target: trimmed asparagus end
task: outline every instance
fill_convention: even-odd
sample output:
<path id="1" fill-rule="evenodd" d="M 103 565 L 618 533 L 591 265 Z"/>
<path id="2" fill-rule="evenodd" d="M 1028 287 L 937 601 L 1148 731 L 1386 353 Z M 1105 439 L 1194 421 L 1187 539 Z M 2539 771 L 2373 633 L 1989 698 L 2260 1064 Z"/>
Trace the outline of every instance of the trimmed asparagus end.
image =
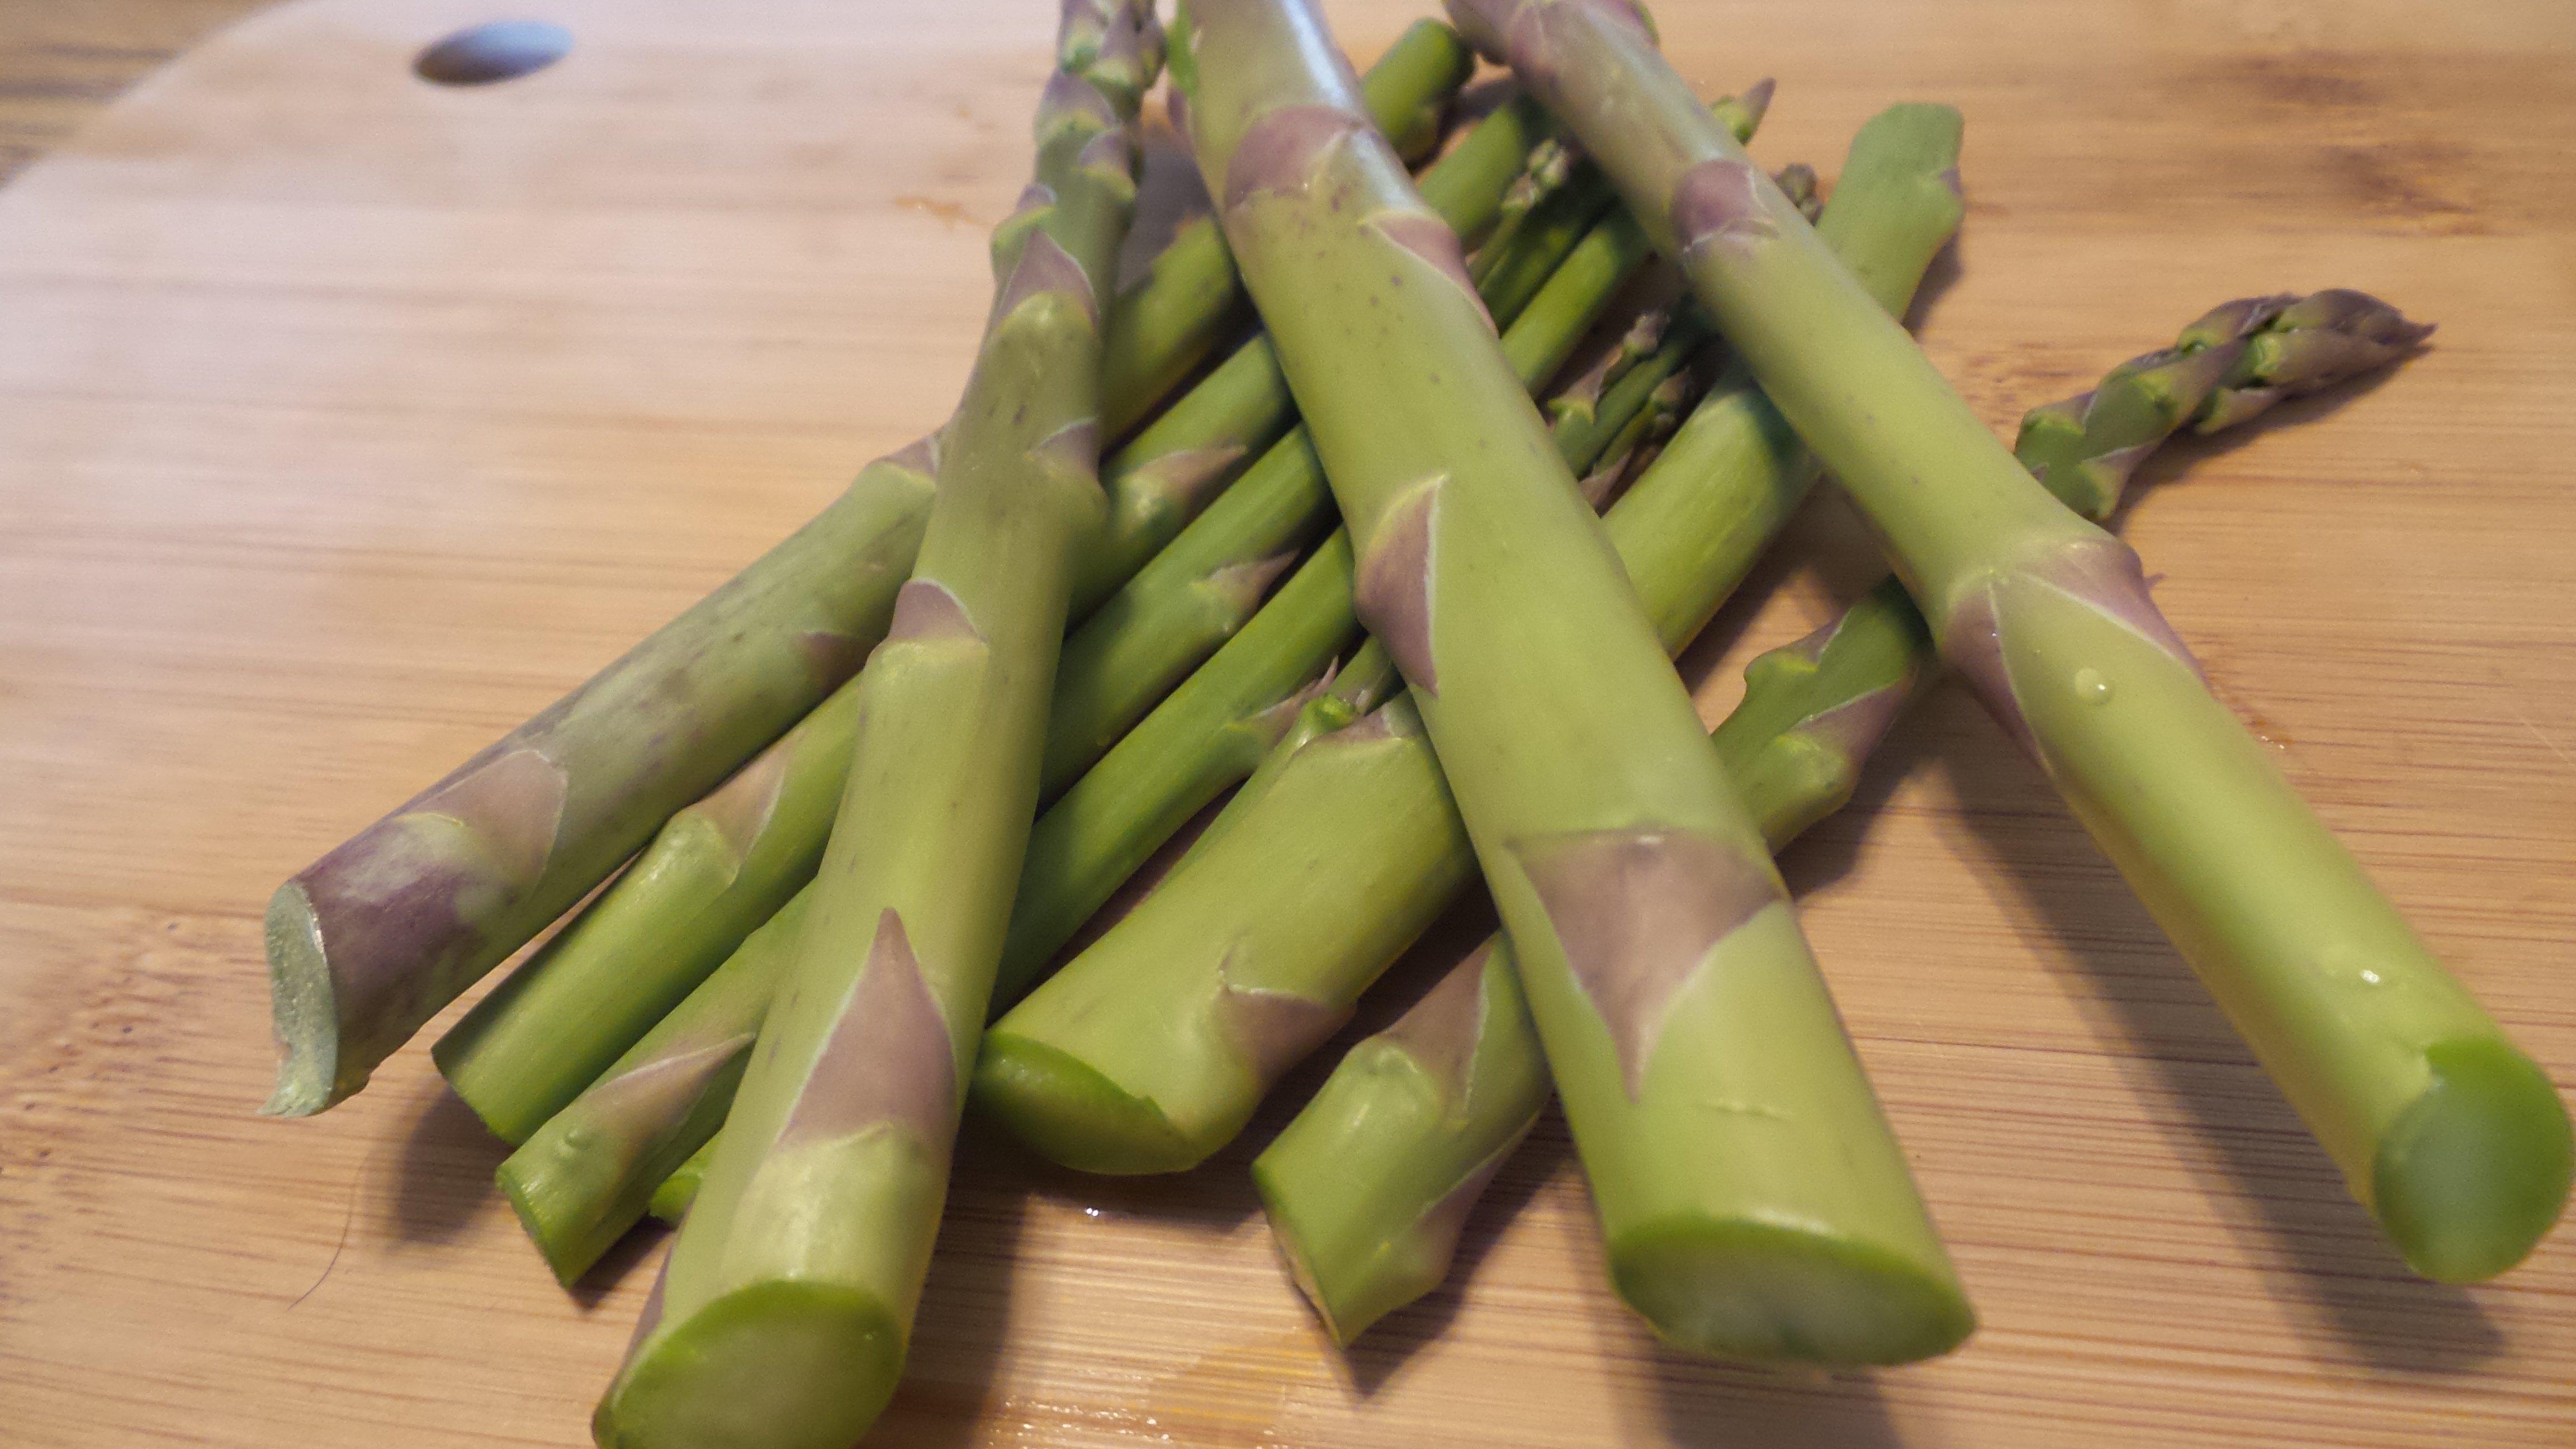
<path id="1" fill-rule="evenodd" d="M 738 1290 L 708 1304 L 649 1344 L 630 1362 L 594 1415 L 593 1436 L 602 1449 L 704 1449 L 717 1445 L 764 1449 L 846 1449 L 869 1429 L 894 1394 L 905 1352 L 903 1316 L 872 1294 L 823 1283 L 768 1281 Z"/>
<path id="2" fill-rule="evenodd" d="M 609 1247 L 603 1243 L 591 1243 L 596 1232 L 582 1232 L 582 1227 L 557 1220 L 546 1207 L 546 1185 L 543 1178 L 530 1178 L 518 1170 L 518 1158 L 509 1158 L 492 1175 L 492 1182 L 510 1202 L 510 1211 L 518 1215 L 518 1231 L 528 1234 L 528 1243 L 536 1243 L 536 1253 L 554 1272 L 554 1279 L 569 1289 Z"/>
<path id="3" fill-rule="evenodd" d="M 987 1031 L 974 1076 L 972 1098 L 1039 1154 L 1076 1170 L 1108 1175 L 1136 1175 L 1182 1171 L 1195 1166 L 1213 1151 L 1212 1145 L 1190 1141 L 1153 1103 L 1126 1091 L 1090 1065 L 1058 1048 L 997 1030 Z"/>
<path id="4" fill-rule="evenodd" d="M 2495 1277 L 2524 1259 L 2559 1217 L 2571 1187 L 2571 1146 L 2568 1116 L 2548 1078 L 2530 1059 L 2500 1040 L 2463 1040 L 2437 1044 L 2426 1051 L 2432 1084 L 2406 1108 L 2383 1138 L 2373 1168 L 2375 1213 L 2411 1268 L 2434 1281 L 2463 1284 Z"/>
<path id="5" fill-rule="evenodd" d="M 365 1085 L 365 1073 L 349 1084 L 338 1082 L 339 1044 L 335 991 L 317 917 L 303 887 L 291 879 L 276 891 L 267 909 L 264 930 L 272 993 L 273 1031 L 280 1055 L 273 1094 L 260 1110 L 266 1116 L 309 1117 L 335 1104 Z"/>
<path id="6" fill-rule="evenodd" d="M 1250 1170 L 1273 1240 L 1290 1277 L 1337 1346 L 1345 1348 L 1386 1315 L 1417 1300 L 1439 1286 L 1452 1266 L 1464 1221 L 1501 1163 L 1520 1142 L 1515 1133 L 1502 1149 L 1469 1171 L 1450 1191 L 1406 1221 L 1390 1222 L 1384 1197 L 1402 1194 L 1374 1194 L 1365 1202 L 1318 1200 L 1299 1191 L 1325 1184 L 1342 1191 L 1384 1188 L 1386 1172 L 1356 1171 L 1347 1179 L 1319 1173 L 1316 1162 L 1274 1162 L 1268 1152 L 1256 1158 Z M 1366 1133 L 1368 1124 L 1343 1120 L 1326 1124 L 1321 1131 L 1350 1140 Z M 1311 1145 L 1360 1155 L 1379 1143 L 1346 1140 Z M 1409 1060 L 1401 1070 L 1421 1073 Z"/>
<path id="7" fill-rule="evenodd" d="M 525 1233 L 562 1286 L 569 1288 L 613 1245 L 614 1236 L 603 1236 L 597 1221 L 567 1221 L 557 1204 L 567 1195 L 551 1191 L 544 1166 L 529 1168 L 515 1154 L 496 1170 L 495 1182 L 515 1213 Z M 572 1194 L 577 1205 L 581 1195 Z"/>
<path id="8" fill-rule="evenodd" d="M 1384 1289 L 1384 1280 L 1362 1271 L 1348 1277 L 1318 1275 L 1315 1246 L 1301 1227 L 1293 1198 L 1283 1195 L 1278 1180 L 1257 1157 L 1250 1171 L 1263 1205 L 1272 1241 L 1287 1274 L 1337 1348 L 1348 1348 L 1360 1332 L 1392 1308 L 1419 1296 L 1437 1283 L 1436 1270 L 1429 1285 L 1398 1284 L 1392 1291 L 1369 1292 L 1370 1287 Z M 1332 1292 L 1327 1282 L 1350 1282 L 1354 1278 L 1361 1291 L 1345 1296 Z M 1379 1307 L 1375 1299 L 1393 1299 Z"/>
<path id="9" fill-rule="evenodd" d="M 1620 1296 L 1648 1320 L 1662 1339 L 1678 1348 L 1730 1358 L 1840 1365 L 1894 1365 L 1931 1357 L 1955 1349 L 1975 1328 L 1974 1313 L 1956 1282 L 1881 1249 L 1791 1225 L 1691 1216 L 1650 1221 L 1617 1234 L 1608 1246 L 1613 1278 Z"/>

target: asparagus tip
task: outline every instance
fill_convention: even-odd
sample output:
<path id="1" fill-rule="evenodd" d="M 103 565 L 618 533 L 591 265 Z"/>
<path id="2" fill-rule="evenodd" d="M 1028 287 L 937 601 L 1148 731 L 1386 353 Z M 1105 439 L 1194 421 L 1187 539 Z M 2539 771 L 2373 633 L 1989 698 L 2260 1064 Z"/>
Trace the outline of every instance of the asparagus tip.
<path id="1" fill-rule="evenodd" d="M 1764 77 L 1745 89 L 1738 99 L 1737 104 L 1753 124 L 1757 125 L 1764 116 L 1775 95 L 1776 83 L 1774 78 Z"/>
<path id="2" fill-rule="evenodd" d="M 266 913 L 264 932 L 272 995 L 273 1031 L 279 1055 L 274 1092 L 261 1109 L 262 1115 L 300 1117 L 319 1113 L 356 1089 L 340 1090 L 337 1083 L 339 1046 L 333 984 L 317 918 L 304 887 L 291 879 L 276 891 Z"/>

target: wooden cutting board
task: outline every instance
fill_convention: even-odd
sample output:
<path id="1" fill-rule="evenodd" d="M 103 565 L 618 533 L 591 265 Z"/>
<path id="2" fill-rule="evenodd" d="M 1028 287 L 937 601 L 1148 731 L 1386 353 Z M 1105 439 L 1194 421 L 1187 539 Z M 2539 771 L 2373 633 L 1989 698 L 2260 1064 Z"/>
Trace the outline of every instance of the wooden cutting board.
<path id="1" fill-rule="evenodd" d="M 308 0 L 261 13 L 161 73 L 0 194 L 0 1440 L 15 1445 L 575 1445 L 664 1243 L 639 1241 L 582 1293 L 557 1290 L 488 1183 L 500 1154 L 413 1048 L 354 1103 L 306 1123 L 254 1118 L 270 1069 L 258 912 L 275 882 L 591 671 L 817 508 L 860 461 L 936 422 L 956 395 L 986 301 L 983 231 L 1018 188 L 1051 7 L 1038 0 L 526 0 L 575 36 L 563 63 L 506 85 L 441 89 L 408 70 L 420 47 L 495 12 L 490 0 Z M 1708 1365 L 1663 1353 L 1609 1295 L 1561 1125 L 1544 1126 L 1474 1224 L 1461 1280 L 1337 1355 L 1276 1271 L 1243 1167 L 1280 1112 L 1204 1171 L 1171 1181 L 1084 1181 L 979 1138 L 966 1147 L 906 1386 L 874 1445 L 2502 1446 L 2576 1444 L 2576 1232 L 2495 1286 L 2453 1291 L 2408 1277 L 2172 952 L 2036 775 L 1960 695 L 1918 713 L 1862 794 L 1785 861 L 1841 1004 L 1985 1318 L 1964 1352 L 1899 1372 L 1811 1377 Z M 2214 679 L 2453 964 L 2563 1083 L 2576 1073 L 2576 240 L 2576 18 L 2560 0 L 2437 6 L 2365 0 L 1668 4 L 1659 17 L 1682 70 L 1713 93 L 1774 73 L 1782 88 L 1759 154 L 1832 168 L 1853 128 L 1886 101 L 1939 98 L 1968 114 L 1968 230 L 1923 322 L 1933 357 L 1999 427 L 2236 294 L 2351 284 L 2443 324 L 2435 349 L 2384 380 L 2158 462 L 2128 526 Z M 1827 498 L 1686 664 L 1712 719 L 1733 701 L 1740 659 L 1811 625 L 1875 571 L 1845 510 Z M 1420 8 L 1349 0 L 1333 16 L 1354 52 L 1373 54 Z"/>

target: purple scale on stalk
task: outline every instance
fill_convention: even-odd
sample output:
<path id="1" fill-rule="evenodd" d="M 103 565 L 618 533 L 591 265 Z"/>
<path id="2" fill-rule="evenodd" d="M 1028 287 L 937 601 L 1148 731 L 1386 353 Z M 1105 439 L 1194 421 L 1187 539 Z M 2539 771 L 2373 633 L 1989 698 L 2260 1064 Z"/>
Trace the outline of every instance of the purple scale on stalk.
<path id="1" fill-rule="evenodd" d="M 1245 132 L 1227 163 L 1224 178 L 1224 210 L 1229 213 L 1262 192 L 1294 192 L 1309 186 L 1335 148 L 1373 134 L 1368 121 L 1338 106 L 1310 103 L 1278 107 L 1265 114 Z"/>
<path id="2" fill-rule="evenodd" d="M 1354 599 L 1357 617 L 1386 650 L 1410 684 L 1436 696 L 1439 682 L 1433 645 L 1434 611 L 1433 600 L 1438 500 L 1446 475 L 1437 475 L 1412 486 L 1382 514 L 1358 562 Z"/>
<path id="3" fill-rule="evenodd" d="M 1769 863 L 1727 843 L 1687 831 L 1632 829 L 1576 832 L 1524 839 L 1508 847 L 1540 899 L 1569 969 L 1607 1028 L 1632 1102 L 1640 1093 L 1671 1006 L 1725 938 L 1767 907 L 1786 903 Z"/>
<path id="4" fill-rule="evenodd" d="M 784 1152 L 813 1141 L 845 1138 L 882 1125 L 913 1130 L 925 1146 L 945 1155 L 956 1128 L 957 1099 L 955 1050 L 947 1024 L 929 989 L 897 911 L 883 910 L 865 963 L 777 1138 L 775 1150 Z"/>

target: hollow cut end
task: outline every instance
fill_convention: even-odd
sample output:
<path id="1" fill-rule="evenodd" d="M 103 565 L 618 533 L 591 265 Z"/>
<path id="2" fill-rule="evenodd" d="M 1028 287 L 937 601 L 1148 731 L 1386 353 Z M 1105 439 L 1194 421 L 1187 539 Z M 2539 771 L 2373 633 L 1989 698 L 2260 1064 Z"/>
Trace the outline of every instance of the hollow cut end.
<path id="1" fill-rule="evenodd" d="M 640 1346 L 593 1416 L 594 1439 L 606 1449 L 847 1449 L 870 1428 L 894 1393 L 903 1363 L 905 1331 L 899 1317 L 876 1296 L 841 1286 L 770 1280 L 722 1296 Z"/>
<path id="2" fill-rule="evenodd" d="M 1975 1314 L 1945 1264 L 1937 1272 L 1884 1249 L 1793 1227 L 1695 1216 L 1652 1221 L 1618 1234 L 1609 1245 L 1612 1273 L 1619 1295 L 1675 1347 L 1728 1358 L 1851 1366 L 1900 1364 L 1947 1353 L 1974 1331 Z"/>
<path id="3" fill-rule="evenodd" d="M 524 1165 L 516 1153 L 496 1169 L 495 1182 L 516 1215 L 522 1229 L 562 1286 L 571 1289 L 614 1241 L 590 1213 L 580 1211 L 585 1205 L 581 1193 L 563 1194 L 543 1166 Z M 568 1203 L 575 1211 L 569 1215 L 563 1210 Z"/>
<path id="4" fill-rule="evenodd" d="M 276 1080 L 271 1097 L 261 1109 L 264 1115 L 295 1117 L 312 1115 L 332 1106 L 364 1084 L 364 1076 L 345 1087 L 337 1081 L 340 1045 L 335 992 L 317 918 L 304 887 L 291 879 L 277 890 L 266 912 L 264 932 L 272 996 L 273 1032 L 279 1055 Z"/>
<path id="5" fill-rule="evenodd" d="M 1043 1157 L 1073 1169 L 1107 1175 L 1135 1175 L 1183 1171 L 1198 1164 L 1211 1150 L 1186 1138 L 1154 1104 L 1125 1090 L 1096 1068 L 1065 1051 L 1021 1036 L 991 1029 L 985 1036 L 974 1077 L 972 1100 Z"/>
<path id="6" fill-rule="evenodd" d="M 2523 1260 L 2556 1221 L 2567 1201 L 2575 1159 L 2566 1111 L 2548 1078 L 2534 1062 L 2499 1039 L 2445 1042 L 2427 1049 L 2433 1083 L 2404 1111 L 2382 1140 L 2373 1169 L 2375 1214 L 2412 1269 L 2436 1282 L 2471 1283 L 2493 1277 Z"/>

